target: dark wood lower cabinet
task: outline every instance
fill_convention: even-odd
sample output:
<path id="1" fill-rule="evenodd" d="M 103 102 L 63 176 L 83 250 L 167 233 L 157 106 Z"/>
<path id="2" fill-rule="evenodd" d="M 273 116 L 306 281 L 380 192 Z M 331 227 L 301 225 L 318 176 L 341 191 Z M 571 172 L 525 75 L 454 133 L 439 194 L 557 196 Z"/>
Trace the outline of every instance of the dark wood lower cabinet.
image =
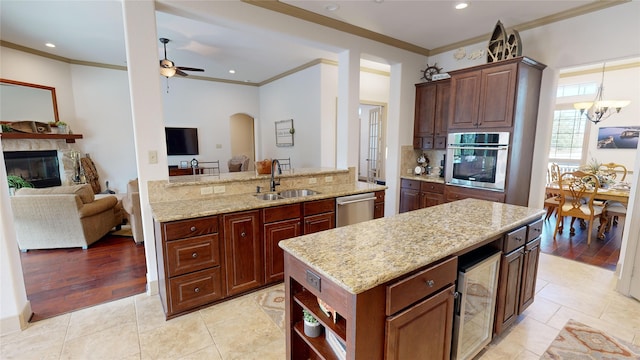
<path id="1" fill-rule="evenodd" d="M 386 360 L 420 359 L 449 359 L 451 348 L 454 308 L 454 286 L 451 285 L 438 293 L 414 305 L 398 314 L 387 319 L 386 328 Z"/>
<path id="2" fill-rule="evenodd" d="M 444 203 L 444 184 L 435 182 L 418 180 L 401 179 L 400 199 L 399 212 L 401 213 L 437 205 Z"/>
<path id="3" fill-rule="evenodd" d="M 259 210 L 254 210 L 250 211 L 223 215 L 226 271 L 226 275 L 227 295 L 233 295 L 238 294 L 258 287 L 264 284 L 264 275 L 262 237 L 260 236 L 259 215 Z"/>
<path id="4" fill-rule="evenodd" d="M 516 320 L 518 313 L 519 296 L 520 290 L 524 257 L 524 249 L 520 248 L 510 253 L 503 256 L 501 262 L 500 278 L 498 291 L 497 306 L 496 321 L 494 325 L 494 333 L 500 334 Z"/>
<path id="5" fill-rule="evenodd" d="M 505 199 L 505 193 L 503 192 L 487 190 L 467 188 L 458 186 L 450 185 L 446 185 L 444 191 L 445 202 L 450 202 L 470 198 L 485 200 L 504 203 Z"/>
<path id="6" fill-rule="evenodd" d="M 297 219 L 281 221 L 273 223 L 265 224 L 263 230 L 263 234 L 265 241 L 265 283 L 271 283 L 284 280 L 284 251 L 279 247 L 278 243 L 282 240 L 293 238 L 301 235 L 301 222 L 298 217 Z"/>

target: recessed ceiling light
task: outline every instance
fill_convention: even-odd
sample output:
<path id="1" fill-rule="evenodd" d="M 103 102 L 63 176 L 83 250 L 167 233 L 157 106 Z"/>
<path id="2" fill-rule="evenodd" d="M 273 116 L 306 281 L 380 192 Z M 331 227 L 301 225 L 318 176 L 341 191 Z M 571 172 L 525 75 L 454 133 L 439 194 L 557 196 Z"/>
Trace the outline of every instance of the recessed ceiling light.
<path id="1" fill-rule="evenodd" d="M 378 3 L 382 3 L 385 1 L 383 0 L 374 0 L 374 2 Z"/>
<path id="2" fill-rule="evenodd" d="M 468 3 L 464 2 L 460 2 L 462 3 L 459 3 L 454 7 L 459 10 L 464 9 L 468 7 Z"/>
<path id="3" fill-rule="evenodd" d="M 44 45 L 51 48 L 55 48 L 56 47 L 55 44 L 51 43 L 47 43 Z"/>
<path id="4" fill-rule="evenodd" d="M 339 5 L 335 4 L 329 4 L 325 6 L 325 9 L 328 11 L 335 11 L 339 9 Z"/>
<path id="5" fill-rule="evenodd" d="M 230 70 L 229 71 L 230 74 L 235 74 L 236 72 L 236 71 L 232 69 Z"/>

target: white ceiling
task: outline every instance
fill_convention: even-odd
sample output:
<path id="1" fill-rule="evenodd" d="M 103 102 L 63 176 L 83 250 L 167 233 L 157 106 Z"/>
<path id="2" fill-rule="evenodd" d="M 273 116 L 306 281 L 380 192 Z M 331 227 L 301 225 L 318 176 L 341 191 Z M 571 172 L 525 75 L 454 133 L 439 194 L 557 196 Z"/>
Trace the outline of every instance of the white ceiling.
<path id="1" fill-rule="evenodd" d="M 551 1 L 528 0 L 506 1 L 472 0 L 467 10 L 453 10 L 454 1 L 369 0 L 364 1 L 283 0 L 284 3 L 370 30 L 427 49 L 433 49 L 490 33 L 499 19 L 508 28 L 596 2 L 591 0 Z M 299 38 L 276 36 L 271 32 L 245 28 L 221 19 L 216 22 L 216 14 L 214 8 L 210 13 L 197 17 L 208 21 L 196 20 L 157 11 L 157 36 L 172 39 L 167 47 L 167 57 L 175 62 L 177 66 L 204 68 L 206 72 L 190 74 L 215 78 L 258 83 L 319 58 L 337 60 L 337 54 Z M 77 61 L 126 66 L 123 21 L 120 1 L 114 0 L 77 1 L 61 0 L 36 1 L 2 0 L 0 4 L 0 40 Z M 223 4 L 240 12 L 255 6 L 236 0 L 228 0 Z M 324 8 L 331 3 L 339 6 L 338 10 L 331 12 Z M 189 8 L 190 1 L 180 1 L 180 8 Z M 53 50 L 43 46 L 48 41 L 57 45 Z M 159 58 L 163 57 L 161 45 L 158 41 Z M 236 69 L 236 74 L 230 74 L 229 69 Z M 222 3 L 212 4 L 212 8 Z"/>

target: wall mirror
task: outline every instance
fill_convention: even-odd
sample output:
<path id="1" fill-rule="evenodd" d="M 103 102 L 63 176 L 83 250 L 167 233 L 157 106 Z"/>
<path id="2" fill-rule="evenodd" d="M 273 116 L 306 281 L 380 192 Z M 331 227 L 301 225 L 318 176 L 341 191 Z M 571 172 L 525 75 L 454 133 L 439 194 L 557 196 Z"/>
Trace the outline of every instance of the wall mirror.
<path id="1" fill-rule="evenodd" d="M 47 86 L 22 82 L 0 78 L 0 121 L 24 121 L 55 122 L 59 121 L 55 88 Z"/>

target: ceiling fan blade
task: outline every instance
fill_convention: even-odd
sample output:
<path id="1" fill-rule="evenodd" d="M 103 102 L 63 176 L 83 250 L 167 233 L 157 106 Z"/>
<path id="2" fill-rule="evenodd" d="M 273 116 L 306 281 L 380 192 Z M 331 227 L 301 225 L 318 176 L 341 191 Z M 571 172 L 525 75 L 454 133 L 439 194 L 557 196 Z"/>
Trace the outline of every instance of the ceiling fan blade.
<path id="1" fill-rule="evenodd" d="M 188 74 L 182 71 L 178 68 L 176 66 L 176 75 L 184 76 L 188 76 Z"/>
<path id="2" fill-rule="evenodd" d="M 192 71 L 203 72 L 204 70 L 205 69 L 196 68 L 186 67 L 182 67 L 178 66 L 175 68 L 180 70 L 187 71 Z"/>

